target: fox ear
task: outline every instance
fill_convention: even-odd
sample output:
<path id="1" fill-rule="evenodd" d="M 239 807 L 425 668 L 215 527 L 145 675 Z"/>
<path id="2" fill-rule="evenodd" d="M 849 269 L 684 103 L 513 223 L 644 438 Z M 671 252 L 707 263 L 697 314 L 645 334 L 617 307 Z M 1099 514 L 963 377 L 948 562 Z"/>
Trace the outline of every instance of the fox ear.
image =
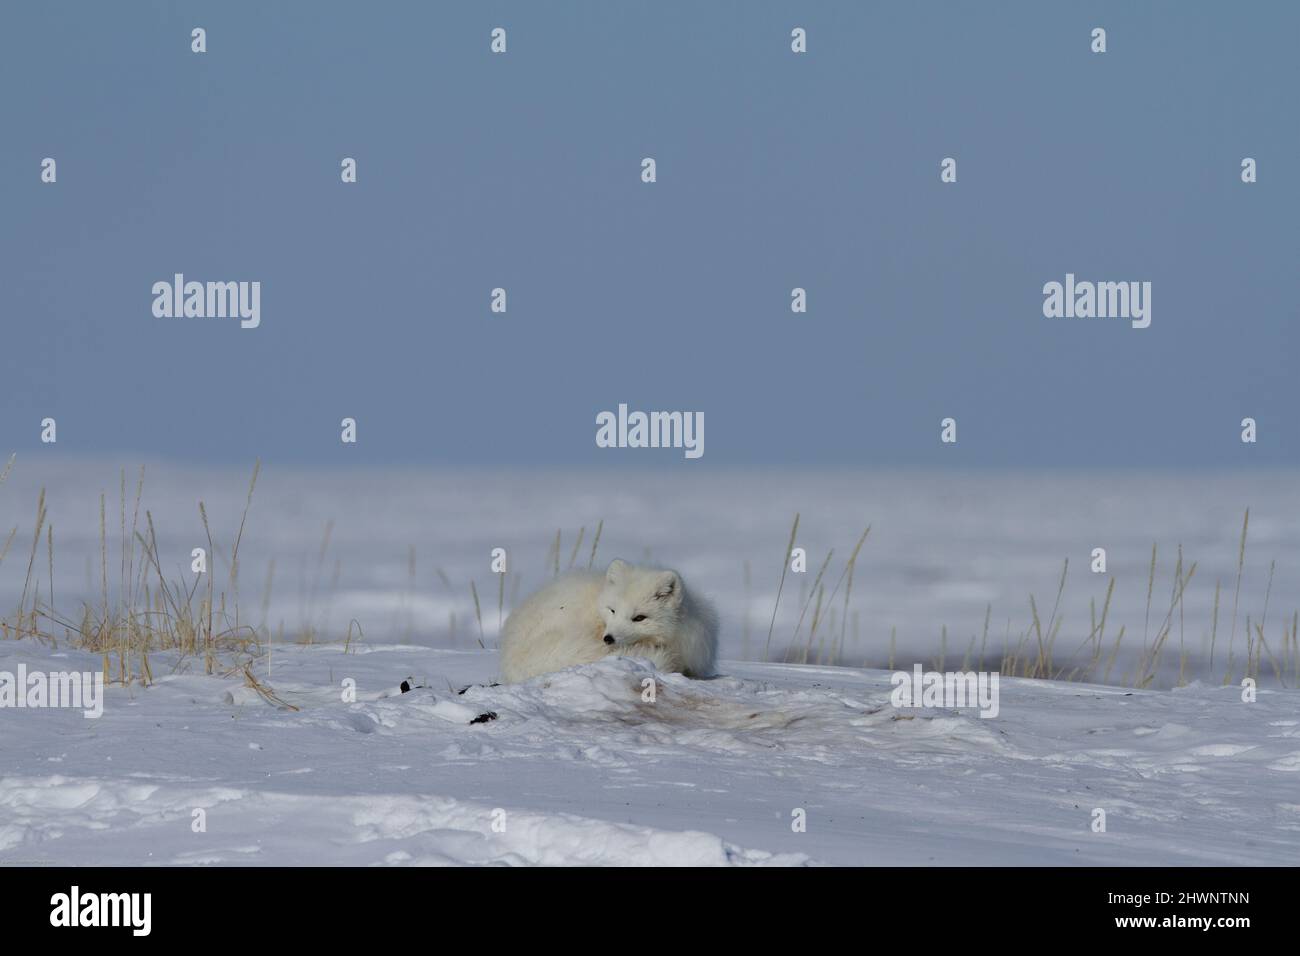
<path id="1" fill-rule="evenodd" d="M 664 601 L 673 607 L 681 603 L 682 596 L 682 587 L 680 578 L 675 571 L 664 571 L 656 581 L 654 595 L 656 599 Z"/>
<path id="2" fill-rule="evenodd" d="M 627 567 L 627 563 L 620 559 L 614 559 L 608 566 L 606 573 L 606 581 L 612 584 L 617 582 L 622 576 Z"/>

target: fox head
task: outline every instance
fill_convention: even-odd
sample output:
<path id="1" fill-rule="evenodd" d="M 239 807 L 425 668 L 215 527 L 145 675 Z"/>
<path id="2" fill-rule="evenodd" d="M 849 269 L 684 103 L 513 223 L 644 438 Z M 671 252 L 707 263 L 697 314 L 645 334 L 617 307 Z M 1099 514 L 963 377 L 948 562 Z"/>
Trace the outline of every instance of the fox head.
<path id="1" fill-rule="evenodd" d="M 675 571 L 634 566 L 615 558 L 608 567 L 598 605 L 604 624 L 604 643 L 615 647 L 642 641 L 668 641 L 677 628 L 683 601 L 683 586 L 680 576 Z"/>

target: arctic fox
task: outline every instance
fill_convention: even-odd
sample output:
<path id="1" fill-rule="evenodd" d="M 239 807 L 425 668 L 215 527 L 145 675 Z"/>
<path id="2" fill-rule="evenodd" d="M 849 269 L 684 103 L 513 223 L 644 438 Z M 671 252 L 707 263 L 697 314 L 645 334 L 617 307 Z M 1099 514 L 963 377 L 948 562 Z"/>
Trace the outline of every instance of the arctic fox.
<path id="1" fill-rule="evenodd" d="M 564 575 L 527 598 L 506 620 L 500 644 L 500 670 L 504 682 L 516 682 L 576 664 L 593 662 L 611 654 L 648 658 L 660 670 L 696 678 L 712 676 L 716 657 L 718 623 L 716 613 L 707 602 L 687 591 L 679 574 L 671 570 L 634 566 L 616 558 L 604 573 L 580 572 Z"/>

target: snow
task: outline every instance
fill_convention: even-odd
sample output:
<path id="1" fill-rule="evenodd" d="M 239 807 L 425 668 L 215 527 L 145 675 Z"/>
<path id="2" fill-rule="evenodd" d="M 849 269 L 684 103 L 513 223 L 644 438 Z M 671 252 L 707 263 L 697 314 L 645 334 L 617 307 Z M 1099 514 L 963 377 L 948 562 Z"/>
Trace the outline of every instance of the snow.
<path id="1" fill-rule="evenodd" d="M 0 861 L 75 864 L 573 864 L 626 865 L 971 864 L 1296 864 L 1300 857 L 1300 695 L 1266 688 L 1249 704 L 1235 687 L 1203 686 L 1151 691 L 1002 678 L 999 715 L 987 720 L 973 710 L 895 709 L 887 671 L 724 661 L 722 677 L 704 682 L 655 673 L 643 660 L 613 658 L 511 686 L 483 686 L 496 674 L 495 652 L 356 642 L 346 651 L 338 644 L 275 646 L 255 671 L 293 710 L 273 704 L 237 679 L 203 675 L 200 661 L 153 656 L 154 686 L 108 686 L 102 718 L 87 719 L 73 709 L 0 710 Z M 0 642 L 0 670 L 98 670 L 101 658 L 26 640 Z M 1106 810 L 1106 833 L 1091 832 L 1093 808 Z M 791 827 L 799 809 L 806 813 L 806 832 Z M 356 700 L 345 701 L 345 680 L 355 681 Z M 654 701 L 645 700 L 645 680 L 654 680 Z M 200 808 L 207 828 L 194 830 Z"/>
<path id="2" fill-rule="evenodd" d="M 151 652 L 154 686 L 108 686 L 100 719 L 72 710 L 0 709 L 0 863 L 513 864 L 1294 864 L 1300 861 L 1300 692 L 1280 685 L 1266 659 L 1256 702 L 1240 699 L 1247 615 L 1264 626 L 1271 653 L 1285 655 L 1282 631 L 1299 605 L 1300 483 L 1295 473 L 1095 474 L 667 471 L 662 474 L 432 471 L 358 467 L 293 471 L 269 462 L 258 481 L 241 546 L 240 620 L 277 640 L 253 671 L 290 709 L 279 707 L 237 677 L 205 676 L 198 661 Z M 617 658 L 510 687 L 485 687 L 495 676 L 498 617 L 552 575 L 556 528 L 564 529 L 559 563 L 586 567 L 597 523 L 603 522 L 596 566 L 616 556 L 673 565 L 722 612 L 722 678 L 701 682 L 659 674 L 654 703 L 642 699 L 647 664 Z M 946 627 L 946 670 L 960 667 L 991 606 L 987 667 L 1030 626 L 1029 595 L 1048 617 L 1065 557 L 1070 559 L 1058 653 L 1076 652 L 1114 576 L 1106 649 L 1122 624 L 1128 632 L 1113 675 L 1124 683 L 1167 612 L 1177 545 L 1197 567 L 1156 682 L 1147 690 L 1001 677 L 999 711 L 894 709 L 887 670 L 761 663 L 793 514 L 812 573 L 788 575 L 769 656 L 780 662 L 823 557 L 833 547 L 832 582 L 865 525 L 873 526 L 856 568 L 848 629 L 838 596 L 821 633 L 844 637 L 842 661 L 879 667 L 938 663 Z M 53 582 L 43 539 L 30 589 L 72 621 L 101 600 L 100 491 L 106 492 L 110 604 L 120 591 L 118 463 L 50 458 L 21 459 L 0 492 L 0 539 L 19 529 L 0 577 L 0 608 L 7 617 L 23 595 L 36 498 L 43 487 L 54 533 Z M 191 549 L 208 545 L 196 504 L 203 500 L 216 541 L 210 564 L 219 588 L 229 587 L 229 551 L 247 497 L 247 471 L 149 464 L 140 512 L 153 518 L 165 574 L 192 584 Z M 60 645 L 0 639 L 0 671 L 100 670 L 54 626 Z M 1222 586 L 1214 668 L 1208 666 L 1216 582 Z M 1250 506 L 1250 533 L 1237 595 L 1242 513 Z M 1152 542 L 1160 544 L 1152 610 L 1146 608 Z M 1191 686 L 1171 690 L 1184 645 Z M 325 641 L 311 646 L 279 642 L 307 628 Z M 489 570 L 495 547 L 510 556 L 504 580 Z M 136 463 L 126 462 L 127 514 L 133 513 Z M 1108 573 L 1089 572 L 1093 548 L 1107 548 Z M 1221 687 L 1234 636 L 1234 683 Z M 481 598 L 483 650 L 469 584 Z M 1106 833 L 1092 832 L 1094 809 L 1106 811 Z M 356 701 L 344 701 L 344 680 L 356 681 Z M 1294 649 L 1284 682 L 1295 685 Z"/>

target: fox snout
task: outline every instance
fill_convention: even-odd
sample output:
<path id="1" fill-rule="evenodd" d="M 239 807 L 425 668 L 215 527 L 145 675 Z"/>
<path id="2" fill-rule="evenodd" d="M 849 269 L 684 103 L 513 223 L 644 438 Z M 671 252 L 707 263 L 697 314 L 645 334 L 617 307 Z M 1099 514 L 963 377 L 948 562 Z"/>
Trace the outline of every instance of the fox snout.
<path id="1" fill-rule="evenodd" d="M 606 634 L 603 639 L 604 643 L 608 645 L 611 645 L 615 643 L 615 638 L 610 634 Z"/>

